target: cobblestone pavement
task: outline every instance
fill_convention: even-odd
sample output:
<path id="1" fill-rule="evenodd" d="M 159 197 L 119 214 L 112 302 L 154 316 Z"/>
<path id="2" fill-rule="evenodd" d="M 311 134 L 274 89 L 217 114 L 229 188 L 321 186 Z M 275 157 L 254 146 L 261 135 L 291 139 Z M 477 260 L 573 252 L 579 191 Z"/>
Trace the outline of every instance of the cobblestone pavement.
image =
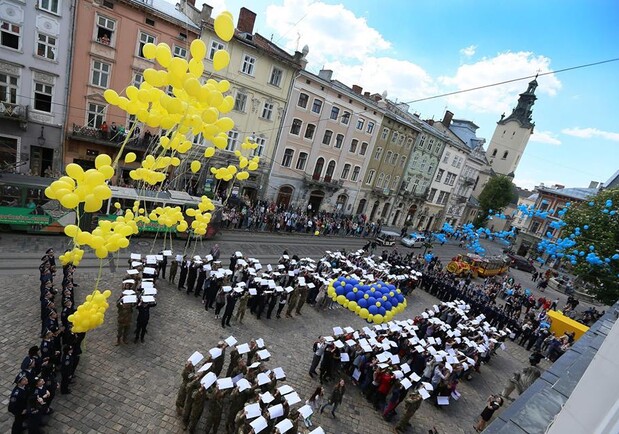
<path id="1" fill-rule="evenodd" d="M 169 433 L 182 432 L 181 424 L 175 413 L 174 403 L 184 362 L 194 350 L 206 351 L 231 333 L 241 342 L 263 337 L 272 356 L 268 368 L 281 366 L 287 374 L 287 380 L 305 400 L 319 383 L 307 374 L 311 357 L 311 343 L 320 334 L 330 334 L 334 325 L 361 328 L 365 322 L 345 309 L 318 311 L 306 305 L 301 316 L 290 319 L 257 320 L 249 314 L 242 325 L 233 322 L 233 326 L 224 330 L 212 311 L 206 312 L 196 298 L 166 283 L 159 284 L 158 306 L 152 310 L 146 343 L 114 346 L 116 330 L 116 311 L 113 305 L 109 309 L 103 326 L 89 333 L 84 343 L 84 351 L 70 395 L 57 395 L 53 405 L 55 411 L 45 429 L 47 433 L 123 433 L 146 432 Z M 0 278 L 0 306 L 6 331 L 1 338 L 0 371 L 3 381 L 2 405 L 6 409 L 12 381 L 24 356 L 31 345 L 39 343 L 38 258 L 50 244 L 50 238 L 40 242 L 14 241 L 11 245 L 3 235 L 1 261 L 9 260 L 7 252 L 20 251 L 32 269 L 27 274 L 17 268 L 12 274 L 6 270 Z M 510 374 L 528 362 L 528 352 L 515 344 L 507 343 L 507 351 L 502 351 L 471 380 L 458 386 L 463 398 L 440 411 L 425 402 L 414 418 L 409 433 L 425 433 L 434 426 L 441 434 L 474 433 L 472 426 L 490 393 L 499 393 Z M 223 263 L 227 265 L 227 255 L 237 249 L 267 262 L 275 262 L 283 248 L 316 258 L 325 250 L 358 248 L 364 240 L 328 238 L 322 244 L 309 237 L 302 242 L 295 238 L 264 238 L 241 235 L 238 241 L 221 242 Z M 346 395 L 335 419 L 326 414 L 313 416 L 314 425 L 320 425 L 329 433 L 383 433 L 392 431 L 392 425 L 384 421 L 352 384 L 348 383 Z M 438 301 L 423 291 L 417 290 L 409 298 L 409 308 L 397 318 L 406 319 Z M 112 301 L 118 296 L 124 263 L 124 259 L 115 274 L 106 267 L 103 271 L 100 289 L 113 289 Z M 77 292 L 79 302 L 93 289 L 96 276 L 94 270 L 77 271 L 76 282 L 81 285 Z M 8 432 L 12 417 L 4 410 L 0 415 L 0 432 Z M 148 242 L 136 241 L 130 250 L 148 249 Z M 203 431 L 204 415 L 197 432 Z M 326 384 L 328 394 L 333 384 Z M 60 243 L 62 238 L 51 238 Z"/>

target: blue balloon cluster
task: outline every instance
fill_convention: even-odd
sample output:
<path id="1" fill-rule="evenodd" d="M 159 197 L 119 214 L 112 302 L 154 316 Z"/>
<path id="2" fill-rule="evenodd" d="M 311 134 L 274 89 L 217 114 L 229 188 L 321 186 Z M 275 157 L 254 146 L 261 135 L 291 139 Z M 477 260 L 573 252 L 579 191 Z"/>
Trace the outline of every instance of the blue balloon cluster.
<path id="1" fill-rule="evenodd" d="M 333 297 L 339 303 L 356 313 L 362 318 L 379 324 L 385 321 L 390 321 L 395 314 L 401 312 L 407 305 L 406 300 L 399 289 L 393 284 L 382 281 L 378 281 L 370 284 L 362 284 L 359 280 L 341 276 L 332 283 L 334 291 Z"/>

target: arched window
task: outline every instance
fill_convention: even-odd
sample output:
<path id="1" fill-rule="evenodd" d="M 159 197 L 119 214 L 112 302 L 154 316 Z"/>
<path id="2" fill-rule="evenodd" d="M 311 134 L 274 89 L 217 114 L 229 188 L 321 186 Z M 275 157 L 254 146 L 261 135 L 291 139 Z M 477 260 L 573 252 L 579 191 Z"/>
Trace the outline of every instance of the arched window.
<path id="1" fill-rule="evenodd" d="M 376 183 L 376 187 L 381 189 L 384 181 L 384 176 L 385 176 L 383 172 L 381 172 L 378 177 Z"/>
<path id="2" fill-rule="evenodd" d="M 316 162 L 312 178 L 318 180 L 321 176 L 324 165 L 324 158 L 320 157 Z"/>
<path id="3" fill-rule="evenodd" d="M 496 157 L 497 153 L 497 149 L 495 149 L 492 151 L 492 155 L 491 155 L 492 157 Z"/>
<path id="4" fill-rule="evenodd" d="M 334 170 L 335 172 L 336 162 L 333 160 L 331 160 L 328 165 L 326 170 L 325 177 L 325 181 L 330 182 L 333 176 Z"/>
<path id="5" fill-rule="evenodd" d="M 505 151 L 503 154 L 502 159 L 504 160 L 506 159 L 508 155 L 508 151 Z"/>

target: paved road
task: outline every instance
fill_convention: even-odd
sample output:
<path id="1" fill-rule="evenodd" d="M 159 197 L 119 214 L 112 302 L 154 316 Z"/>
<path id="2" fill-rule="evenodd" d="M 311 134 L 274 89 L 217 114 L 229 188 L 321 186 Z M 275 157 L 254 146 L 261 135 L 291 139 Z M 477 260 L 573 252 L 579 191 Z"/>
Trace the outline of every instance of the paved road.
<path id="1" fill-rule="evenodd" d="M 290 319 L 257 320 L 250 316 L 243 325 L 233 324 L 233 328 L 224 330 L 211 312 L 205 312 L 198 300 L 165 283 L 160 285 L 159 304 L 152 312 L 146 343 L 115 347 L 116 313 L 113 306 L 108 312 L 103 326 L 88 334 L 72 395 L 58 395 L 53 406 L 56 410 L 47 428 L 48 433 L 183 432 L 174 410 L 174 402 L 184 361 L 195 350 L 206 351 L 231 333 L 242 343 L 254 338 L 263 337 L 272 355 L 269 368 L 282 366 L 288 375 L 287 381 L 306 399 L 318 383 L 307 375 L 313 339 L 320 334 L 329 334 L 334 326 L 362 327 L 365 322 L 345 309 L 321 311 L 306 306 L 301 317 Z M 30 346 L 39 343 L 38 260 L 47 247 L 62 248 L 63 238 L 3 236 L 1 240 L 0 306 L 6 332 L 1 339 L 0 370 L 3 379 L 4 409 L 19 364 Z M 463 399 L 440 411 L 425 403 L 415 417 L 410 433 L 422 434 L 435 425 L 441 434 L 473 433 L 472 426 L 488 395 L 500 391 L 506 378 L 527 363 L 528 353 L 516 345 L 508 343 L 506 352 L 502 352 L 472 380 L 459 386 Z M 238 249 L 265 262 L 275 262 L 283 250 L 316 258 L 325 250 L 356 249 L 365 243 L 361 239 L 278 235 L 233 232 L 224 234 L 218 239 L 225 265 L 229 255 Z M 392 429 L 357 392 L 353 386 L 349 386 L 337 419 L 317 414 L 313 420 L 329 433 L 385 433 Z M 398 317 L 406 320 L 438 300 L 419 290 L 409 297 L 409 308 Z M 83 299 L 92 289 L 96 276 L 94 268 L 78 270 L 76 281 L 81 284 L 77 299 Z M 100 289 L 110 288 L 118 295 L 123 268 L 119 268 L 116 274 L 104 269 Z M 435 253 L 447 259 L 459 250 L 457 246 L 447 245 L 435 249 Z M 131 251 L 150 252 L 150 240 L 133 240 Z M 0 414 L 0 432 L 7 432 L 11 420 L 7 412 Z M 210 244 L 196 247 L 196 253 L 206 253 Z"/>

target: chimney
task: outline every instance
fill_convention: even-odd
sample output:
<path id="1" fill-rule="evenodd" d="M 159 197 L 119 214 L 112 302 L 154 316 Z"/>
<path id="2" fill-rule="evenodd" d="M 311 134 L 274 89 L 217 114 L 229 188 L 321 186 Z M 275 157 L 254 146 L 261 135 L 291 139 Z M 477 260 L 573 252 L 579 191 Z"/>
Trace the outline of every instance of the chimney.
<path id="1" fill-rule="evenodd" d="M 187 0 L 187 3 L 192 6 L 195 7 L 195 0 Z"/>
<path id="2" fill-rule="evenodd" d="M 442 123 L 446 128 L 449 128 L 450 125 L 454 115 L 453 114 L 451 111 L 448 110 L 447 109 L 443 118 Z"/>
<path id="3" fill-rule="evenodd" d="M 201 9 L 200 17 L 203 22 L 207 22 L 211 18 L 213 7 L 208 5 L 209 4 L 204 3 L 202 6 L 202 11 Z"/>
<path id="4" fill-rule="evenodd" d="M 329 83 L 332 79 L 333 71 L 331 70 L 322 69 L 321 71 L 320 69 L 318 76 L 326 81 L 329 81 Z"/>
<path id="5" fill-rule="evenodd" d="M 357 94 L 361 95 L 363 90 L 363 88 L 361 86 L 357 85 L 352 85 L 352 91 Z"/>
<path id="6" fill-rule="evenodd" d="M 367 91 L 363 93 L 364 97 L 370 98 L 368 97 L 370 97 L 370 93 L 371 92 Z"/>
<path id="7" fill-rule="evenodd" d="M 237 30 L 244 33 L 253 34 L 253 30 L 255 22 L 256 17 L 256 13 L 255 13 L 244 7 L 241 7 L 239 15 L 237 25 Z"/>

